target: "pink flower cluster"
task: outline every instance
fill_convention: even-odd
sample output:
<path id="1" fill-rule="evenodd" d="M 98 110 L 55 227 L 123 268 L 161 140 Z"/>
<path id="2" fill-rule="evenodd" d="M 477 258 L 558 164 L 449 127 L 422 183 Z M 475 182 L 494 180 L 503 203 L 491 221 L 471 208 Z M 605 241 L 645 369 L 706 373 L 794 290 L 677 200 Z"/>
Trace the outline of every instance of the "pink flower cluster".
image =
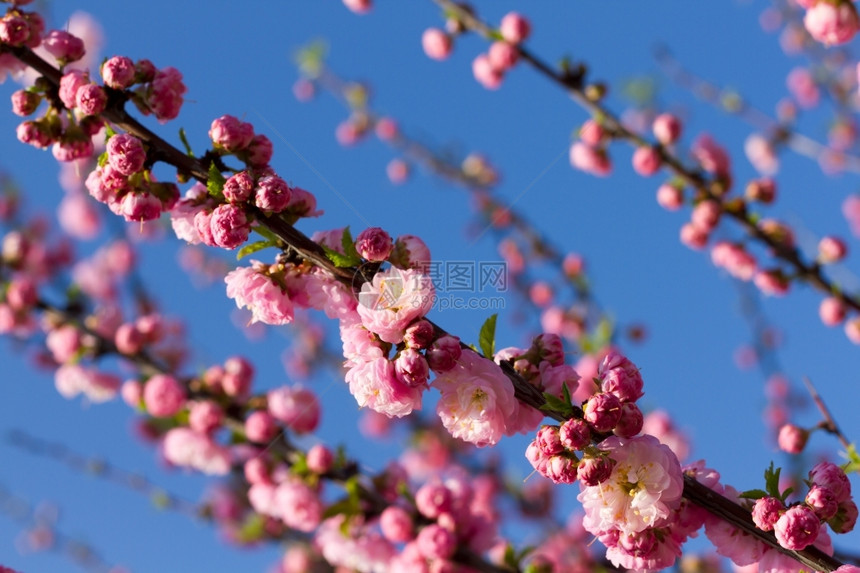
<path id="1" fill-rule="evenodd" d="M 499 31 L 502 39 L 491 44 L 489 51 L 485 54 L 480 54 L 473 60 L 472 69 L 475 79 L 483 86 L 488 89 L 498 89 L 503 81 L 505 73 L 516 65 L 520 57 L 518 45 L 527 39 L 531 32 L 531 24 L 524 16 L 515 12 L 510 12 L 503 17 Z M 445 51 L 444 42 L 434 33 L 425 45 L 425 50 L 431 58 L 442 59 L 450 52 L 450 47 Z"/>

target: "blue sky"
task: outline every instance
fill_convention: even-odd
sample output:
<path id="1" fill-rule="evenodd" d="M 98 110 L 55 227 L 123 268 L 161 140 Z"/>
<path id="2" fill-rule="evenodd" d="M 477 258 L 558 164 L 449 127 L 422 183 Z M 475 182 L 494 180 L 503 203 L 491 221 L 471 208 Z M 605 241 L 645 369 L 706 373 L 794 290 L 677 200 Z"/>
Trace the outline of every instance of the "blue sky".
<path id="1" fill-rule="evenodd" d="M 499 261 L 492 233 L 473 241 L 465 230 L 474 221 L 466 193 L 420 171 L 405 186 L 393 187 L 384 172 L 392 152 L 374 138 L 349 150 L 337 145 L 333 132 L 347 112 L 325 93 L 306 105 L 296 102 L 290 89 L 298 76 L 290 57 L 298 47 L 321 37 L 329 44 L 329 65 L 342 76 L 369 81 L 377 109 L 398 119 L 407 134 L 457 150 L 483 152 L 503 173 L 497 193 L 512 202 L 558 246 L 584 254 L 595 293 L 619 323 L 643 322 L 649 333 L 646 343 L 627 349 L 645 376 L 644 406 L 666 408 L 693 437 L 695 457 L 703 457 L 739 489 L 758 487 L 770 459 L 784 460 L 762 436 L 763 379 L 757 371 L 738 371 L 732 353 L 751 338 L 740 309 L 737 285 L 710 264 L 709 257 L 680 245 L 677 234 L 687 215 L 662 211 L 653 198 L 662 176 L 643 179 L 632 174 L 629 148 L 613 145 L 615 176 L 602 180 L 574 171 L 566 160 L 571 134 L 587 117 L 564 93 L 524 66 L 513 69 L 498 92 L 485 91 L 471 77 L 471 60 L 487 46 L 475 36 L 460 40 L 449 62 L 433 62 L 421 54 L 420 37 L 425 27 L 441 25 L 439 11 L 430 1 L 380 2 L 371 15 L 355 16 L 338 1 L 263 3 L 208 2 L 204 9 L 189 3 L 154 1 L 142 3 L 95 1 L 51 3 L 50 23 L 59 27 L 75 9 L 91 13 L 104 28 L 103 56 L 121 54 L 179 68 L 189 89 L 181 118 L 157 130 L 174 143 L 179 126 L 184 127 L 195 150 L 204 149 L 210 120 L 227 112 L 250 121 L 276 144 L 273 166 L 288 180 L 315 193 L 325 216 L 299 224 L 305 233 L 349 225 L 355 232 L 369 225 L 424 237 L 437 261 Z M 786 93 L 784 76 L 804 59 L 784 57 L 775 36 L 761 32 L 757 18 L 767 2 L 677 3 L 562 2 L 522 3 L 501 0 L 474 2 L 482 17 L 497 22 L 508 10 L 521 9 L 533 19 L 533 37 L 528 46 L 551 63 L 566 55 L 587 61 L 594 77 L 610 83 L 609 105 L 618 112 L 628 104 L 620 94 L 624 80 L 654 75 L 660 105 L 687 118 L 683 143 L 707 131 L 730 148 L 739 186 L 755 174 L 740 150 L 751 128 L 703 104 L 659 74 L 650 50 L 657 42 L 669 45 L 688 67 L 719 84 L 738 88 L 757 106 L 769 112 Z M 0 484 L 31 501 L 52 500 L 61 506 L 63 531 L 94 543 L 108 560 L 134 570 L 263 570 L 278 558 L 276 549 L 237 551 L 219 542 L 213 529 L 154 509 L 143 497 L 0 444 Z M 154 481 L 195 500 L 210 482 L 197 476 L 163 470 L 152 448 L 131 435 L 133 414 L 120 402 L 88 407 L 58 396 L 49 373 L 36 371 L 13 343 L 1 340 L 0 359 L 6 374 L 0 378 L 0 432 L 16 427 L 146 474 Z M 187 316 L 193 368 L 240 353 L 256 360 L 258 389 L 288 382 L 280 357 L 289 338 L 272 328 L 261 342 L 249 342 L 230 321 L 232 306 L 219 284 L 200 290 L 175 266 L 176 241 L 166 240 L 145 250 L 141 273 L 168 313 Z M 854 410 L 860 398 L 858 351 L 839 330 L 822 327 L 817 316 L 818 294 L 798 287 L 787 298 L 761 300 L 762 310 L 784 334 L 778 360 L 799 390 L 801 375 L 812 377 L 849 437 L 860 435 Z M 780 200 L 767 214 L 795 224 L 804 247 L 826 231 L 850 236 L 839 205 L 857 186 L 854 176 L 824 177 L 813 160 L 786 154 L 779 178 Z M 0 113 L 0 168 L 13 176 L 26 194 L 28 209 L 53 209 L 61 195 L 52 158 L 15 141 L 15 116 Z M 311 382 L 326 403 L 320 437 L 329 443 L 343 443 L 370 468 L 380 468 L 399 445 L 376 448 L 353 431 L 357 410 L 343 383 L 326 374 Z M 77 571 L 76 566 L 53 556 L 20 556 L 12 545 L 19 527 L 0 516 L 0 562 L 24 571 Z M 434 312 L 433 320 L 474 343 L 486 311 Z M 518 302 L 510 297 L 500 317 L 498 346 L 524 344 L 533 327 L 511 323 Z M 523 437 L 502 444 L 513 475 L 527 476 Z M 829 116 L 815 111 L 802 120 L 803 131 L 822 140 Z M 815 434 L 811 446 L 832 452 L 836 442 Z M 843 271 L 850 286 L 857 259 L 850 255 Z M 836 540 L 837 546 L 850 547 L 857 537 Z M 0 90 L 9 95 L 15 87 L 8 81 Z"/>

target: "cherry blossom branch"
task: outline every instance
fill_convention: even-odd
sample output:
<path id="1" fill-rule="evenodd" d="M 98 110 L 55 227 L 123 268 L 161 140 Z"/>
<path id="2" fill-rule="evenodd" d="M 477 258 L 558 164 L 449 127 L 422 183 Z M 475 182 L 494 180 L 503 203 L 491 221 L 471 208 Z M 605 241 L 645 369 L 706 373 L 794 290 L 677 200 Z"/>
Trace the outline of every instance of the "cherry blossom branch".
<path id="1" fill-rule="evenodd" d="M 122 469 L 102 459 L 87 457 L 73 451 L 63 444 L 40 439 L 20 430 L 9 430 L 4 437 L 6 443 L 22 450 L 31 455 L 49 458 L 73 469 L 133 490 L 148 497 L 157 508 L 171 510 L 196 519 L 211 521 L 212 517 L 210 508 L 206 505 L 198 505 L 166 490 L 156 485 L 144 475 Z"/>
<path id="2" fill-rule="evenodd" d="M 771 132 L 771 139 L 777 143 L 783 143 L 798 154 L 820 161 L 823 155 L 836 152 L 824 144 L 796 131 L 787 123 L 779 121 L 753 105 L 739 93 L 730 91 L 703 78 L 684 68 L 680 61 L 673 55 L 667 46 L 661 45 L 654 48 L 654 55 L 659 65 L 667 76 L 681 86 L 687 89 L 698 98 L 731 115 L 735 115 L 756 128 Z M 860 173 L 860 157 L 839 152 L 840 166 L 849 171 Z"/>
<path id="3" fill-rule="evenodd" d="M 725 203 L 720 199 L 725 190 L 724 183 L 717 179 L 709 179 L 700 172 L 689 170 L 672 151 L 663 145 L 653 146 L 663 166 L 681 180 L 715 203 L 723 214 L 733 219 L 754 239 L 771 250 L 777 258 L 790 266 L 796 277 L 824 293 L 839 299 L 845 306 L 860 312 L 860 297 L 847 295 L 822 273 L 819 263 L 807 263 L 797 248 L 786 244 L 770 236 L 756 224 L 756 218 L 743 206 L 731 202 Z M 652 144 L 641 136 L 625 127 L 613 113 L 599 102 L 604 91 L 595 85 L 585 85 L 585 66 L 557 70 L 521 45 L 515 45 L 520 60 L 526 62 L 541 75 L 564 90 L 572 100 L 595 117 L 599 117 L 604 128 L 613 139 L 624 141 L 637 148 L 652 148 Z M 452 0 L 432 0 L 459 21 L 464 27 L 477 33 L 488 40 L 494 40 L 499 37 L 496 31 Z"/>
<path id="4" fill-rule="evenodd" d="M 409 136 L 398 128 L 393 134 L 380 138 L 391 147 L 399 151 L 409 159 L 420 164 L 428 171 L 465 189 L 475 197 L 477 209 L 484 211 L 490 228 L 500 236 L 505 236 L 501 229 L 509 225 L 515 229 L 537 258 L 547 261 L 561 274 L 564 285 L 570 287 L 575 298 L 588 307 L 587 315 L 593 315 L 595 324 L 605 314 L 594 296 L 588 279 L 582 270 L 572 274 L 566 271 L 564 251 L 550 240 L 513 205 L 506 205 L 490 192 L 497 178 L 484 175 L 484 169 L 472 174 L 465 166 L 468 158 L 460 164 L 418 140 Z M 359 114 L 361 122 L 369 130 L 385 126 L 390 120 L 371 109 L 368 95 L 356 96 L 355 92 L 360 89 L 366 94 L 367 90 L 358 83 L 343 79 L 326 66 L 321 55 L 311 48 L 303 49 L 297 58 L 300 68 L 315 85 L 319 85 L 334 95 L 336 99 L 349 109 Z M 533 302 L 529 295 L 529 285 L 516 280 L 518 273 L 514 277 L 514 283 L 527 301 Z"/>
<path id="5" fill-rule="evenodd" d="M 353 268 L 338 268 L 329 260 L 321 246 L 312 241 L 281 218 L 255 211 L 254 215 L 280 238 L 292 251 L 326 271 L 332 276 L 355 289 L 368 278 Z M 153 150 L 159 160 L 175 166 L 181 175 L 193 177 L 202 182 L 207 182 L 209 170 L 205 162 L 186 155 L 145 128 L 127 114 L 119 101 L 108 107 L 103 116 L 145 141 Z M 686 479 L 684 492 L 689 499 L 773 548 L 783 551 L 773 537 L 757 529 L 752 522 L 748 511 L 692 480 Z M 645 140 L 622 127 L 620 122 L 583 91 L 581 74 L 559 74 L 523 48 L 519 48 L 522 58 L 538 70 L 564 87 L 574 99 L 593 113 L 603 115 L 606 124 L 615 136 L 641 146 L 647 144 Z M 806 281 L 830 289 L 818 268 L 807 268 L 796 251 L 778 244 L 758 229 L 744 212 L 726 211 L 750 229 L 750 233 L 772 247 L 784 259 L 792 263 L 806 274 Z M 666 164 L 683 179 L 710 197 L 717 197 L 718 182 L 709 182 L 703 176 L 686 170 L 677 158 L 661 147 L 659 153 Z M 533 407 L 543 406 L 546 400 L 537 388 L 529 384 L 515 372 L 509 363 L 502 363 L 502 369 L 514 385 L 516 398 Z M 11 51 L 26 63 L 41 72 L 56 86 L 60 73 L 29 50 L 15 48 Z M 820 570 L 831 570 L 839 566 L 839 562 L 821 556 L 817 550 L 806 549 L 787 554 Z M 434 0 L 440 5 L 459 14 L 467 26 L 491 38 L 491 29 L 448 0 Z M 557 412 L 548 412 L 549 416 L 559 421 L 566 418 Z M 860 304 L 851 298 L 846 302 L 860 310 Z M 573 417 L 579 417 L 582 413 L 573 408 Z M 497 570 L 488 564 L 486 571 Z M 436 326 L 437 333 L 445 332 Z"/>
<path id="6" fill-rule="evenodd" d="M 91 573 L 119 573 L 126 570 L 112 565 L 105 561 L 96 548 L 86 542 L 70 537 L 61 531 L 52 523 L 46 523 L 39 518 L 38 511 L 32 508 L 29 502 L 7 490 L 4 486 L 0 485 L 0 512 L 16 523 L 27 529 L 24 534 L 30 538 L 30 547 L 33 551 L 50 550 L 67 557 L 80 567 Z"/>
<path id="7" fill-rule="evenodd" d="M 841 445 L 848 450 L 851 448 L 851 442 L 842 432 L 826 405 L 808 376 L 804 376 L 802 379 L 814 402 L 822 415 L 823 420 L 816 426 L 837 437 Z"/>

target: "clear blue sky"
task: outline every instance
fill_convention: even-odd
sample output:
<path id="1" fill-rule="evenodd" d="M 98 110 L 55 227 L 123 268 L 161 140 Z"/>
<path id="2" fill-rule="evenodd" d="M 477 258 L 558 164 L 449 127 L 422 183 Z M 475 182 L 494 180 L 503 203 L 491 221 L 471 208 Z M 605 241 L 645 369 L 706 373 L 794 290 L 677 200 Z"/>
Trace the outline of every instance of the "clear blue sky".
<path id="1" fill-rule="evenodd" d="M 406 132 L 428 141 L 485 153 L 503 172 L 498 193 L 511 200 L 559 246 L 584 254 L 596 294 L 620 323 L 644 322 L 649 334 L 646 344 L 627 348 L 646 379 L 644 406 L 667 408 L 694 438 L 694 457 L 703 457 L 739 490 L 760 486 L 761 474 L 771 459 L 784 460 L 762 437 L 763 380 L 755 370 L 740 372 L 732 361 L 733 351 L 750 340 L 748 325 L 740 314 L 737 285 L 712 266 L 707 254 L 692 252 L 678 242 L 678 230 L 687 215 L 662 211 L 653 198 L 661 176 L 646 180 L 632 175 L 629 148 L 613 145 L 616 175 L 600 180 L 572 170 L 566 158 L 571 135 L 587 116 L 560 91 L 525 66 L 512 70 L 500 92 L 487 92 L 471 78 L 471 60 L 486 47 L 482 40 L 465 37 L 445 64 L 425 58 L 419 44 L 423 29 L 441 24 L 439 10 L 428 0 L 404 2 L 382 1 L 370 15 L 357 17 L 336 1 L 249 3 L 116 2 L 84 0 L 50 4 L 52 26 L 61 26 L 75 9 L 91 12 L 104 28 L 103 56 L 121 54 L 179 68 L 189 89 L 182 116 L 159 130 L 173 142 L 181 125 L 197 151 L 204 149 L 210 120 L 225 113 L 242 117 L 275 142 L 274 166 L 283 177 L 315 193 L 325 216 L 300 224 L 304 232 L 350 225 L 355 232 L 368 224 L 424 237 L 437 260 L 498 261 L 491 234 L 474 243 L 465 232 L 472 218 L 467 194 L 420 172 L 405 186 L 393 187 L 384 174 L 391 152 L 375 139 L 348 150 L 334 141 L 334 129 L 347 114 L 333 98 L 324 94 L 311 104 L 296 103 L 290 88 L 298 76 L 290 57 L 297 47 L 319 37 L 330 43 L 330 66 L 344 76 L 368 80 L 378 109 L 399 119 Z M 566 54 L 587 60 L 596 78 L 610 82 L 610 105 L 619 112 L 627 103 L 619 96 L 623 80 L 658 73 L 650 48 L 664 42 L 691 68 L 717 82 L 741 89 L 753 103 L 769 112 L 786 93 L 784 75 L 803 59 L 784 57 L 775 36 L 761 33 L 757 17 L 768 2 L 510 2 L 474 2 L 481 16 L 495 21 L 515 7 L 532 17 L 534 38 L 528 46 L 551 62 Z M 238 551 L 218 542 L 214 530 L 180 516 L 158 513 L 142 497 L 0 444 L 0 484 L 33 501 L 51 500 L 62 506 L 62 530 L 98 546 L 108 561 L 126 565 L 134 571 L 263 570 L 278 558 L 275 549 Z M 58 396 L 50 374 L 35 371 L 16 346 L 0 340 L 0 432 L 16 427 L 146 474 L 154 481 L 195 500 L 209 482 L 197 476 L 163 471 L 152 448 L 132 437 L 132 413 L 119 401 L 90 408 Z M 258 389 L 278 386 L 289 380 L 279 358 L 289 339 L 272 328 L 263 341 L 251 344 L 229 321 L 232 305 L 219 284 L 199 291 L 175 265 L 176 241 L 168 240 L 145 250 L 142 273 L 168 313 L 187 316 L 192 349 L 191 369 L 240 353 L 256 360 Z M 785 335 L 778 359 L 798 389 L 802 374 L 813 378 L 849 436 L 860 436 L 856 412 L 860 391 L 858 350 L 840 331 L 822 326 L 817 317 L 818 294 L 799 287 L 788 298 L 762 301 L 763 310 Z M 788 154 L 779 178 L 780 201 L 768 214 L 798 225 L 801 244 L 807 247 L 825 231 L 850 236 L 840 212 L 841 201 L 857 188 L 855 176 L 825 178 L 811 160 Z M 52 157 L 17 143 L 14 131 L 17 119 L 8 111 L 0 115 L 0 168 L 16 177 L 31 208 L 52 209 L 61 196 Z M 659 102 L 688 118 L 684 142 L 707 130 L 730 148 L 738 185 L 755 175 L 740 149 L 751 128 L 696 101 L 694 97 L 658 75 Z M 357 409 L 344 384 L 328 375 L 312 382 L 326 404 L 320 436 L 329 443 L 346 442 L 352 455 L 379 469 L 397 444 L 374 449 L 353 431 Z M 20 528 L 0 515 L 0 562 L 24 571 L 77 571 L 68 561 L 54 556 L 20 556 L 12 543 Z M 475 342 L 485 311 L 437 312 L 431 318 L 469 342 Z M 529 331 L 509 321 L 517 303 L 512 298 L 500 317 L 499 346 L 524 344 Z M 531 471 L 522 455 L 526 439 L 504 442 L 512 473 L 524 476 Z M 828 117 L 812 113 L 801 125 L 821 140 Z M 836 443 L 816 434 L 811 446 L 831 450 Z M 850 547 L 858 538 L 842 537 L 836 546 Z M 0 90 L 7 97 L 16 86 L 8 81 Z M 859 269 L 852 254 L 845 270 Z"/>

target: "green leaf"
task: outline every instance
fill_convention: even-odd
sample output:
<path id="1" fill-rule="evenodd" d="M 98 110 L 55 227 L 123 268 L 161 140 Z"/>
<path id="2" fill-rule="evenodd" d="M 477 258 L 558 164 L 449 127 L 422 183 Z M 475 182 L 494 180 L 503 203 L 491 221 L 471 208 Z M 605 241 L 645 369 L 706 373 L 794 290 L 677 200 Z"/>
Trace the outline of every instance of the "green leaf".
<path id="1" fill-rule="evenodd" d="M 106 141 L 118 133 L 107 123 L 105 123 L 105 139 Z"/>
<path id="2" fill-rule="evenodd" d="M 346 255 L 355 259 L 361 262 L 361 256 L 357 251 L 355 247 L 355 243 L 351 235 L 349 225 L 344 230 L 341 241 L 341 243 L 343 250 Z"/>
<path id="3" fill-rule="evenodd" d="M 237 253 L 236 260 L 240 260 L 243 258 L 266 248 L 277 246 L 277 243 L 269 240 L 257 241 L 243 246 Z"/>
<path id="4" fill-rule="evenodd" d="M 493 314 L 485 321 L 480 330 L 479 337 L 479 345 L 485 357 L 492 360 L 495 352 L 495 334 L 497 318 L 498 314 Z"/>
<path id="5" fill-rule="evenodd" d="M 858 454 L 855 444 L 850 444 L 842 456 L 848 459 L 848 463 L 842 467 L 846 473 L 851 473 L 860 471 L 860 454 Z"/>
<path id="6" fill-rule="evenodd" d="M 362 260 L 350 257 L 323 245 L 322 246 L 328 259 L 338 268 L 344 268 L 356 266 L 361 263 Z"/>
<path id="7" fill-rule="evenodd" d="M 567 402 L 549 393 L 544 393 L 543 395 L 546 402 L 540 409 L 547 412 L 556 412 L 566 417 L 569 417 L 573 415 L 573 409 L 569 401 Z"/>
<path id="8" fill-rule="evenodd" d="M 183 145 L 188 156 L 194 157 L 192 149 L 186 135 L 184 128 L 179 128 L 179 136 L 180 140 Z"/>
<path id="9" fill-rule="evenodd" d="M 751 499 L 756 500 L 768 496 L 768 493 L 766 491 L 759 489 L 754 489 L 746 491 L 740 493 L 738 497 L 745 499 Z"/>
<path id="10" fill-rule="evenodd" d="M 210 195 L 214 197 L 221 197 L 224 184 L 226 180 L 217 167 L 214 162 L 210 164 L 208 171 L 207 190 Z"/>
<path id="11" fill-rule="evenodd" d="M 348 499 L 343 499 L 327 507 L 323 513 L 323 519 L 325 519 L 339 515 L 354 515 L 358 512 L 358 508 L 352 500 Z"/>

